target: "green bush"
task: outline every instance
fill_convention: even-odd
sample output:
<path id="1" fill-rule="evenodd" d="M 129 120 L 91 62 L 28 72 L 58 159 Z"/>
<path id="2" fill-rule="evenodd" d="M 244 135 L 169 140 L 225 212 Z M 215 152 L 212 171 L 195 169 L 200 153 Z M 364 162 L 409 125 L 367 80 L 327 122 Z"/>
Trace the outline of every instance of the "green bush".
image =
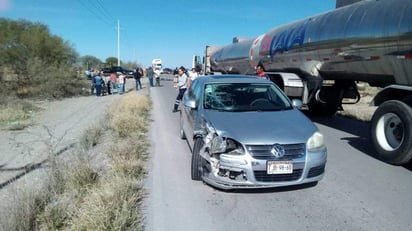
<path id="1" fill-rule="evenodd" d="M 75 66 L 78 59 L 78 53 L 65 41 L 57 36 L 51 35 L 46 25 L 38 23 L 34 23 L 24 20 L 13 21 L 8 19 L 0 18 L 0 81 L 3 87 L 0 93 L 0 97 L 7 96 L 13 96 L 21 98 L 35 97 L 48 98 L 59 98 L 77 95 L 85 93 L 89 85 L 87 80 L 83 78 L 79 71 Z"/>

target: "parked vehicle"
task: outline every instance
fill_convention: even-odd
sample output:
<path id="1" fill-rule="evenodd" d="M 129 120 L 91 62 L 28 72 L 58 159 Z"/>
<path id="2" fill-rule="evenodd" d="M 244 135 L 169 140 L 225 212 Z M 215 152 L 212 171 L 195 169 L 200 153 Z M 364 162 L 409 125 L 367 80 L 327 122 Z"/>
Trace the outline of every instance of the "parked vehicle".
<path id="1" fill-rule="evenodd" d="M 292 101 L 271 81 L 250 76 L 234 75 L 209 75 L 193 81 L 183 98 L 183 103 L 180 113 L 180 137 L 186 139 L 192 151 L 191 170 L 191 176 L 193 180 L 201 180 L 215 187 L 223 189 L 248 188 L 262 188 L 302 184 L 321 180 L 323 176 L 327 159 L 327 149 L 323 140 L 323 136 L 315 125 L 300 111 L 296 107 L 302 105 L 301 101 L 296 99 Z"/>
<path id="2" fill-rule="evenodd" d="M 152 66 L 153 70 L 160 70 L 161 73 L 163 71 L 162 60 L 160 59 L 153 59 L 152 62 Z"/>

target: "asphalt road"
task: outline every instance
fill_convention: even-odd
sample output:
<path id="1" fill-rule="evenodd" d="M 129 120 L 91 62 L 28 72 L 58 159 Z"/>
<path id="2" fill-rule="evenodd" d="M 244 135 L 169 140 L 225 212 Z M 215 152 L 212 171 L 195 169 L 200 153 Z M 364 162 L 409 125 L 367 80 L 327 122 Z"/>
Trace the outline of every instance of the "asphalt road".
<path id="1" fill-rule="evenodd" d="M 172 108 L 177 92 L 172 86 L 171 78 L 161 81 L 161 87 L 150 88 L 150 95 L 153 101 L 152 119 L 150 136 L 151 142 L 151 156 L 148 163 L 148 176 L 145 182 L 148 195 L 143 204 L 145 215 L 145 230 L 152 230 L 302 230 L 380 230 L 389 231 L 412 230 L 412 166 L 392 166 L 373 158 L 374 151 L 369 141 L 368 132 L 368 124 L 341 117 L 323 118 L 311 118 L 325 136 L 328 152 L 328 160 L 325 177 L 316 185 L 259 190 L 234 191 L 228 192 L 215 189 L 198 181 L 192 181 L 190 177 L 190 169 L 191 151 L 185 141 L 179 138 L 179 113 L 172 113 Z"/>

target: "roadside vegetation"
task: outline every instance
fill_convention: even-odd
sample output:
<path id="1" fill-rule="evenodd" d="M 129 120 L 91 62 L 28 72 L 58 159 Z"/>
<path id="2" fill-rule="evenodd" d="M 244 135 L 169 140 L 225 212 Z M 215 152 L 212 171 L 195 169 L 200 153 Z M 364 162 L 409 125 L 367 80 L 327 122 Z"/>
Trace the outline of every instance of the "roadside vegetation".
<path id="1" fill-rule="evenodd" d="M 94 125 L 86 130 L 84 134 L 80 139 L 78 147 L 71 154 L 57 157 L 53 154 L 55 150 L 49 150 L 50 154 L 47 168 L 48 176 L 42 184 L 22 190 L 16 194 L 15 201 L 9 211 L 9 217 L 2 221 L 7 223 L 3 230 L 142 230 L 142 218 L 139 208 L 140 203 L 143 198 L 142 182 L 145 172 L 145 162 L 148 148 L 147 131 L 151 102 L 147 96 L 132 94 L 126 94 L 115 105 L 111 105 L 105 119 L 105 126 Z"/>
<path id="2" fill-rule="evenodd" d="M 57 99 L 85 94 L 89 84 L 86 78 L 81 74 L 79 65 L 77 65 L 78 54 L 71 46 L 70 44 L 57 36 L 51 35 L 46 25 L 38 23 L 34 23 L 24 20 L 11 20 L 0 17 L 0 81 L 1 85 L 0 96 L 0 129 L 9 129 L 14 130 L 23 129 L 31 124 L 30 118 L 40 109 L 33 104 L 33 100 L 42 99 Z"/>
<path id="3" fill-rule="evenodd" d="M 4 217 L 0 217 L 0 230 L 142 230 L 142 219 L 139 208 L 143 193 L 141 183 L 145 170 L 144 165 L 147 154 L 148 143 L 146 138 L 149 111 L 152 104 L 147 96 L 126 94 L 108 110 L 104 121 L 89 127 L 78 141 L 78 145 L 63 155 L 57 155 L 56 145 L 49 140 L 44 141 L 48 148 L 48 159 L 41 164 L 39 175 L 46 174 L 39 180 L 34 180 L 23 188 L 16 189 L 13 201 Z M 42 109 L 39 102 L 90 94 L 90 80 L 86 79 L 85 71 L 91 67 L 98 69 L 117 62 L 117 58 L 109 57 L 105 63 L 90 54 L 80 57 L 69 42 L 51 33 L 46 25 L 23 20 L 12 20 L 0 17 L 0 81 L 2 85 L 0 92 L 0 129 L 13 130 L 22 130 L 33 124 L 32 118 Z M 125 66 L 136 67 L 137 63 L 124 63 Z"/>
<path id="4" fill-rule="evenodd" d="M 111 66 L 118 63 L 116 57 L 108 57 L 104 62 L 97 58 L 91 55 L 85 55 L 81 57 L 69 42 L 55 35 L 51 34 L 47 26 L 37 22 L 32 22 L 25 20 L 13 20 L 0 17 L 0 81 L 1 85 L 0 96 L 0 129 L 19 130 L 31 125 L 30 120 L 36 110 L 24 110 L 28 108 L 35 108 L 26 104 L 33 104 L 34 100 L 51 100 L 90 94 L 90 80 L 87 79 L 85 71 L 90 68 L 100 69 L 104 67 Z M 134 62 L 121 63 L 123 66 L 130 69 L 141 66 Z"/>

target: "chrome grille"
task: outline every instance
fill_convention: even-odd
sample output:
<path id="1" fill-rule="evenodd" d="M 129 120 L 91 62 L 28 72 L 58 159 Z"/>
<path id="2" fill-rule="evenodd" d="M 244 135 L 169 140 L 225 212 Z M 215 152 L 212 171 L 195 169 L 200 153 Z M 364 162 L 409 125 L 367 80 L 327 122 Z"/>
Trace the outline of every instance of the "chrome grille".
<path id="1" fill-rule="evenodd" d="M 251 156 L 256 159 L 275 159 L 275 157 L 270 152 L 273 146 L 274 145 L 246 145 L 246 148 Z M 305 144 L 284 144 L 280 145 L 285 149 L 285 154 L 284 159 L 294 159 L 301 158 L 305 156 Z"/>

